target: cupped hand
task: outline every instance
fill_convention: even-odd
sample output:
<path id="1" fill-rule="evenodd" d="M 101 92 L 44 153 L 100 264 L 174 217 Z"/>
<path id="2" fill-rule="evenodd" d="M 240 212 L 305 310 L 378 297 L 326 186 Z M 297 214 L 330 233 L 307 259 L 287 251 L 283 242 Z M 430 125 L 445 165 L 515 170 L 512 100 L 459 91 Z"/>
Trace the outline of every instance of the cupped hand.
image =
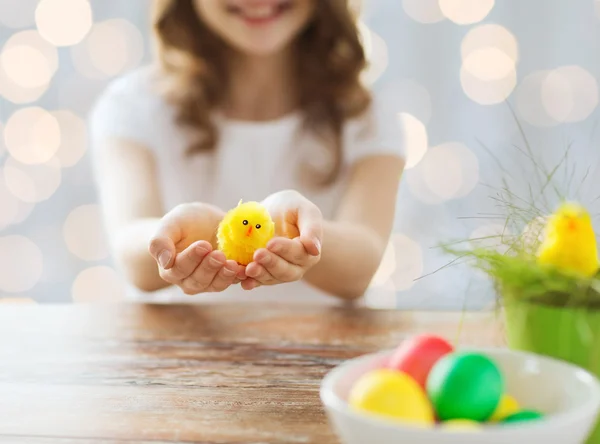
<path id="1" fill-rule="evenodd" d="M 275 223 L 276 236 L 263 248 L 256 251 L 253 260 L 245 269 L 245 274 L 248 278 L 241 283 L 243 289 L 250 290 L 261 285 L 274 285 L 287 282 L 297 281 L 303 278 L 306 272 L 320 261 L 323 230 L 323 220 L 321 212 L 317 206 L 301 194 L 292 190 L 286 190 L 271 195 L 262 202 L 271 215 Z"/>
<path id="2" fill-rule="evenodd" d="M 226 260 L 225 256 L 221 251 L 213 250 L 210 240 L 223 213 L 217 208 L 203 204 L 183 204 L 174 209 L 162 218 L 159 228 L 149 244 L 149 251 L 158 264 L 159 273 L 162 279 L 171 284 L 179 286 L 185 294 L 192 295 L 205 292 L 219 292 L 227 289 L 230 285 L 238 283 L 245 278 L 244 268 L 234 261 Z"/>

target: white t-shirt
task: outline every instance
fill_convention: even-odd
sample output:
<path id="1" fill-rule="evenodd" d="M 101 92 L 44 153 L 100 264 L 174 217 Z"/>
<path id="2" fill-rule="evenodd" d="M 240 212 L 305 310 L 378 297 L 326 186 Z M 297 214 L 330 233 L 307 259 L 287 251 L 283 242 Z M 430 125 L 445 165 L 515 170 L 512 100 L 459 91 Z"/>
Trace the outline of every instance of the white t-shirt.
<path id="1" fill-rule="evenodd" d="M 152 80 L 155 71 L 150 67 L 144 67 L 113 81 L 99 98 L 90 116 L 90 134 L 94 158 L 101 156 L 104 139 L 117 137 L 143 144 L 154 154 L 157 167 L 157 178 L 165 213 L 181 203 L 199 201 L 216 205 L 225 210 L 234 207 L 240 199 L 260 201 L 270 194 L 283 189 L 296 189 L 320 207 L 325 218 L 332 217 L 346 184 L 348 167 L 363 157 L 380 154 L 394 154 L 404 157 L 404 143 L 392 105 L 375 96 L 372 109 L 362 117 L 346 123 L 343 132 L 343 170 L 337 182 L 323 190 L 314 191 L 305 187 L 297 177 L 298 163 L 307 159 L 319 167 L 326 166 L 330 159 L 319 140 L 308 134 L 297 134 L 301 124 L 301 114 L 291 114 L 277 120 L 265 122 L 236 121 L 215 115 L 219 131 L 219 144 L 213 152 L 187 156 L 186 151 L 190 143 L 188 134 L 175 123 L 175 110 L 154 89 Z M 337 299 L 303 282 L 258 288 L 248 292 L 236 285 L 221 293 L 202 294 L 192 297 L 186 295 L 175 286 L 151 293 L 145 293 L 129 287 L 129 294 L 133 299 L 157 302 L 194 302 L 240 300 L 338 303 Z"/>

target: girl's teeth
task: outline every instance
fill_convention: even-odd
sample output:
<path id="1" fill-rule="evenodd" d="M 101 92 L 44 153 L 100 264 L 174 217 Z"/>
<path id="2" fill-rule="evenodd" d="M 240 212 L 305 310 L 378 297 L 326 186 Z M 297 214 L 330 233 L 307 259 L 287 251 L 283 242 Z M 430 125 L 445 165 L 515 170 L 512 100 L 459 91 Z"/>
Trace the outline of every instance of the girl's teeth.
<path id="1" fill-rule="evenodd" d="M 247 17 L 252 18 L 265 18 L 270 16 L 274 14 L 275 10 L 275 8 L 270 6 L 264 6 L 260 7 L 257 7 L 245 10 L 244 13 Z"/>

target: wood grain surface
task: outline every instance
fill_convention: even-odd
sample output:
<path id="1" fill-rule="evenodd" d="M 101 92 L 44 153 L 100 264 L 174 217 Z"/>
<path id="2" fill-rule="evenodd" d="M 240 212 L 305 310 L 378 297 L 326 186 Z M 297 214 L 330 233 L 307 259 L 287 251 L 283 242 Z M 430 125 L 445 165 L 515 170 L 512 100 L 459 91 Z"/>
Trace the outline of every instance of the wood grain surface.
<path id="1" fill-rule="evenodd" d="M 320 381 L 327 371 L 346 359 L 377 350 L 396 346 L 403 338 L 416 333 L 433 332 L 468 345 L 503 345 L 503 337 L 497 315 L 491 312 L 467 314 L 436 312 L 407 312 L 309 306 L 276 306 L 240 305 L 180 306 L 132 305 L 92 305 L 0 306 L 0 442 L 36 444 L 59 443 L 188 443 L 302 443 L 333 444 L 338 442 L 328 425 L 318 394 Z"/>

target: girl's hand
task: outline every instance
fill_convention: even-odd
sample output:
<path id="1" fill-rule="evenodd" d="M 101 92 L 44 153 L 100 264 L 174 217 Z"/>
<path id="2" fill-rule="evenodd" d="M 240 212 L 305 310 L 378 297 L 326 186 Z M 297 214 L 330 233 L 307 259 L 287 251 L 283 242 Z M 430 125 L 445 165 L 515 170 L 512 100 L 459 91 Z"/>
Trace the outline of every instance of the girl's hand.
<path id="1" fill-rule="evenodd" d="M 207 233 L 214 233 L 218 224 L 222 217 L 222 212 L 216 208 L 205 204 L 193 203 L 180 205 L 164 216 L 157 232 L 149 244 L 149 252 L 157 262 L 161 278 L 171 284 L 179 286 L 185 294 L 192 295 L 205 292 L 218 292 L 223 290 L 245 278 L 244 269 L 234 261 L 227 260 L 221 251 L 214 251 Z"/>
<path id="2" fill-rule="evenodd" d="M 300 280 L 309 269 L 319 262 L 321 254 L 322 232 L 323 219 L 319 208 L 298 192 L 291 190 L 286 190 L 271 195 L 261 203 L 267 208 L 275 223 L 275 237 L 268 243 L 266 248 L 260 249 L 255 252 L 253 261 L 246 267 L 245 274 L 248 278 L 241 283 L 243 289 L 250 290 L 260 285 L 272 285 Z"/>

